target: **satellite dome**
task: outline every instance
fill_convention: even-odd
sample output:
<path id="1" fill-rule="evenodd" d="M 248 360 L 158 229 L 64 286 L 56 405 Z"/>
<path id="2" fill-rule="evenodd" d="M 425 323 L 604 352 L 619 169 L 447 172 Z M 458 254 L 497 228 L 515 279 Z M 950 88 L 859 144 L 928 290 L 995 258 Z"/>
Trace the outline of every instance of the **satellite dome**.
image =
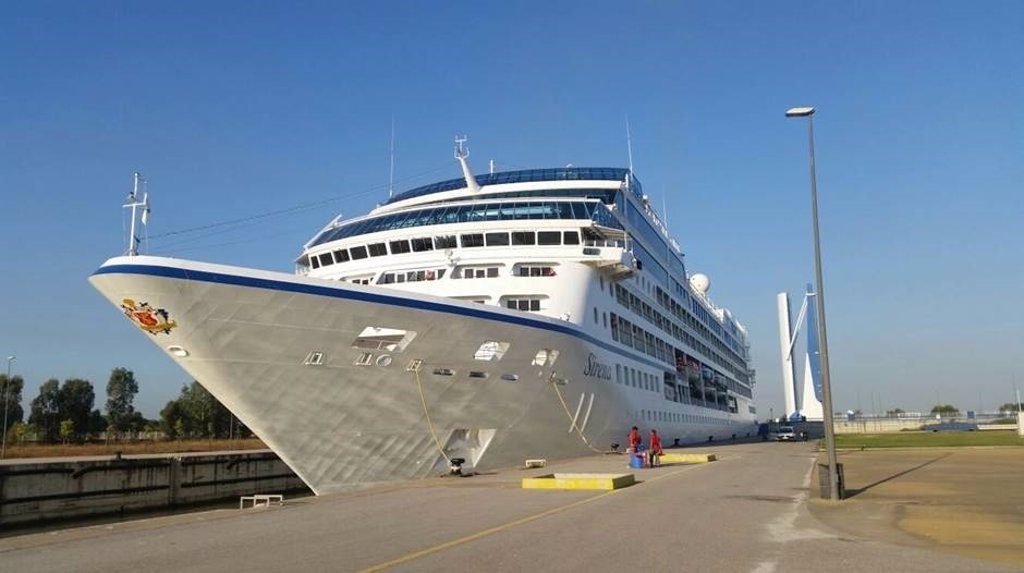
<path id="1" fill-rule="evenodd" d="M 708 276 L 702 273 L 696 273 L 690 277 L 689 282 L 694 289 L 701 294 L 707 294 L 710 287 L 710 280 Z"/>

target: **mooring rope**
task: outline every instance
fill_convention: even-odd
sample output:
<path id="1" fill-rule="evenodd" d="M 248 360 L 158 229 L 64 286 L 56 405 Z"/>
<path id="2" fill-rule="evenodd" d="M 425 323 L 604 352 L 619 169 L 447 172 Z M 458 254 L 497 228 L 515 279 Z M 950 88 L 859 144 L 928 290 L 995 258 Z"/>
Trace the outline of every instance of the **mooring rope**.
<path id="1" fill-rule="evenodd" d="M 414 369 L 413 372 L 416 381 L 423 410 L 431 435 L 436 446 L 441 455 L 445 458 L 446 462 L 451 466 L 451 459 L 444 450 L 439 440 L 428 410 L 418 369 Z"/>
<path id="2" fill-rule="evenodd" d="M 575 419 L 570 412 L 561 392 L 558 388 L 556 379 L 553 375 L 550 380 L 552 386 L 555 391 L 564 410 L 571 423 L 572 429 L 576 431 L 576 432 L 583 442 L 588 448 L 596 453 L 606 453 L 606 451 L 596 448 L 591 444 L 577 424 Z"/>

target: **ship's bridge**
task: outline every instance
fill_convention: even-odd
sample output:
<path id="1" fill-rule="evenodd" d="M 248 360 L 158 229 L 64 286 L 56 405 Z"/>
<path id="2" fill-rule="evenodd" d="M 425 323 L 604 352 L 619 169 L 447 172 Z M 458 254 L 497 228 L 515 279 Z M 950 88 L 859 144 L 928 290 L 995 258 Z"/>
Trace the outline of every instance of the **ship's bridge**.
<path id="1" fill-rule="evenodd" d="M 609 207 L 598 200 L 579 199 L 539 201 L 507 200 L 433 204 L 424 208 L 409 209 L 396 212 L 358 218 L 324 230 L 307 245 L 307 249 L 345 238 L 392 230 L 448 224 L 493 221 L 524 220 L 589 220 L 598 226 L 621 231 L 623 228 Z"/>
<path id="2" fill-rule="evenodd" d="M 611 181 L 622 183 L 630 174 L 629 169 L 623 168 L 591 167 L 566 167 L 562 168 L 533 169 L 502 172 L 474 176 L 480 187 L 509 184 L 569 181 L 573 182 L 592 181 Z M 422 186 L 396 195 L 383 204 L 392 205 L 402 203 L 412 199 L 444 192 L 464 189 L 468 188 L 465 178 L 457 178 Z M 630 185 L 639 188 L 639 182 L 633 178 Z"/>

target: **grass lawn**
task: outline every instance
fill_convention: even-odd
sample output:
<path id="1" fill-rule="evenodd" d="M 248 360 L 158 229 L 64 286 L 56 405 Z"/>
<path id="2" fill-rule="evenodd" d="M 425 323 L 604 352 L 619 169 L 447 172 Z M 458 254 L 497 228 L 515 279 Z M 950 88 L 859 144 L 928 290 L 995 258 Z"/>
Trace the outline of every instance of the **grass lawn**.
<path id="1" fill-rule="evenodd" d="M 932 432 L 905 432 L 870 434 L 836 434 L 836 448 L 862 448 L 930 447 L 985 446 L 1024 446 L 1024 437 L 1019 437 L 1015 430 L 992 430 L 990 431 L 954 431 Z"/>

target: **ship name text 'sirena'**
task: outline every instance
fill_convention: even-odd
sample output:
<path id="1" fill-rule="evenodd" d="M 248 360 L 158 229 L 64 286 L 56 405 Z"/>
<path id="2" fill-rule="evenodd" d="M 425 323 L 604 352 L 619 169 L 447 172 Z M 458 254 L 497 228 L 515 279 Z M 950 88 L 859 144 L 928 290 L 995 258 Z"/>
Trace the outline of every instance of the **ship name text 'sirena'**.
<path id="1" fill-rule="evenodd" d="M 293 275 L 159 257 L 131 256 L 109 259 L 90 280 L 173 359 L 215 395 L 290 465 L 317 493 L 333 492 L 353 483 L 434 475 L 462 459 L 470 467 L 513 465 L 527 458 L 558 458 L 600 451 L 622 442 L 630 425 L 657 428 L 668 444 L 747 436 L 755 431 L 754 378 L 745 329 L 728 312 L 709 301 L 707 276 L 687 274 L 682 254 L 629 169 L 569 167 L 472 175 L 462 139 L 455 151 L 464 176 L 397 194 L 365 216 L 331 222 L 306 244 Z"/>

